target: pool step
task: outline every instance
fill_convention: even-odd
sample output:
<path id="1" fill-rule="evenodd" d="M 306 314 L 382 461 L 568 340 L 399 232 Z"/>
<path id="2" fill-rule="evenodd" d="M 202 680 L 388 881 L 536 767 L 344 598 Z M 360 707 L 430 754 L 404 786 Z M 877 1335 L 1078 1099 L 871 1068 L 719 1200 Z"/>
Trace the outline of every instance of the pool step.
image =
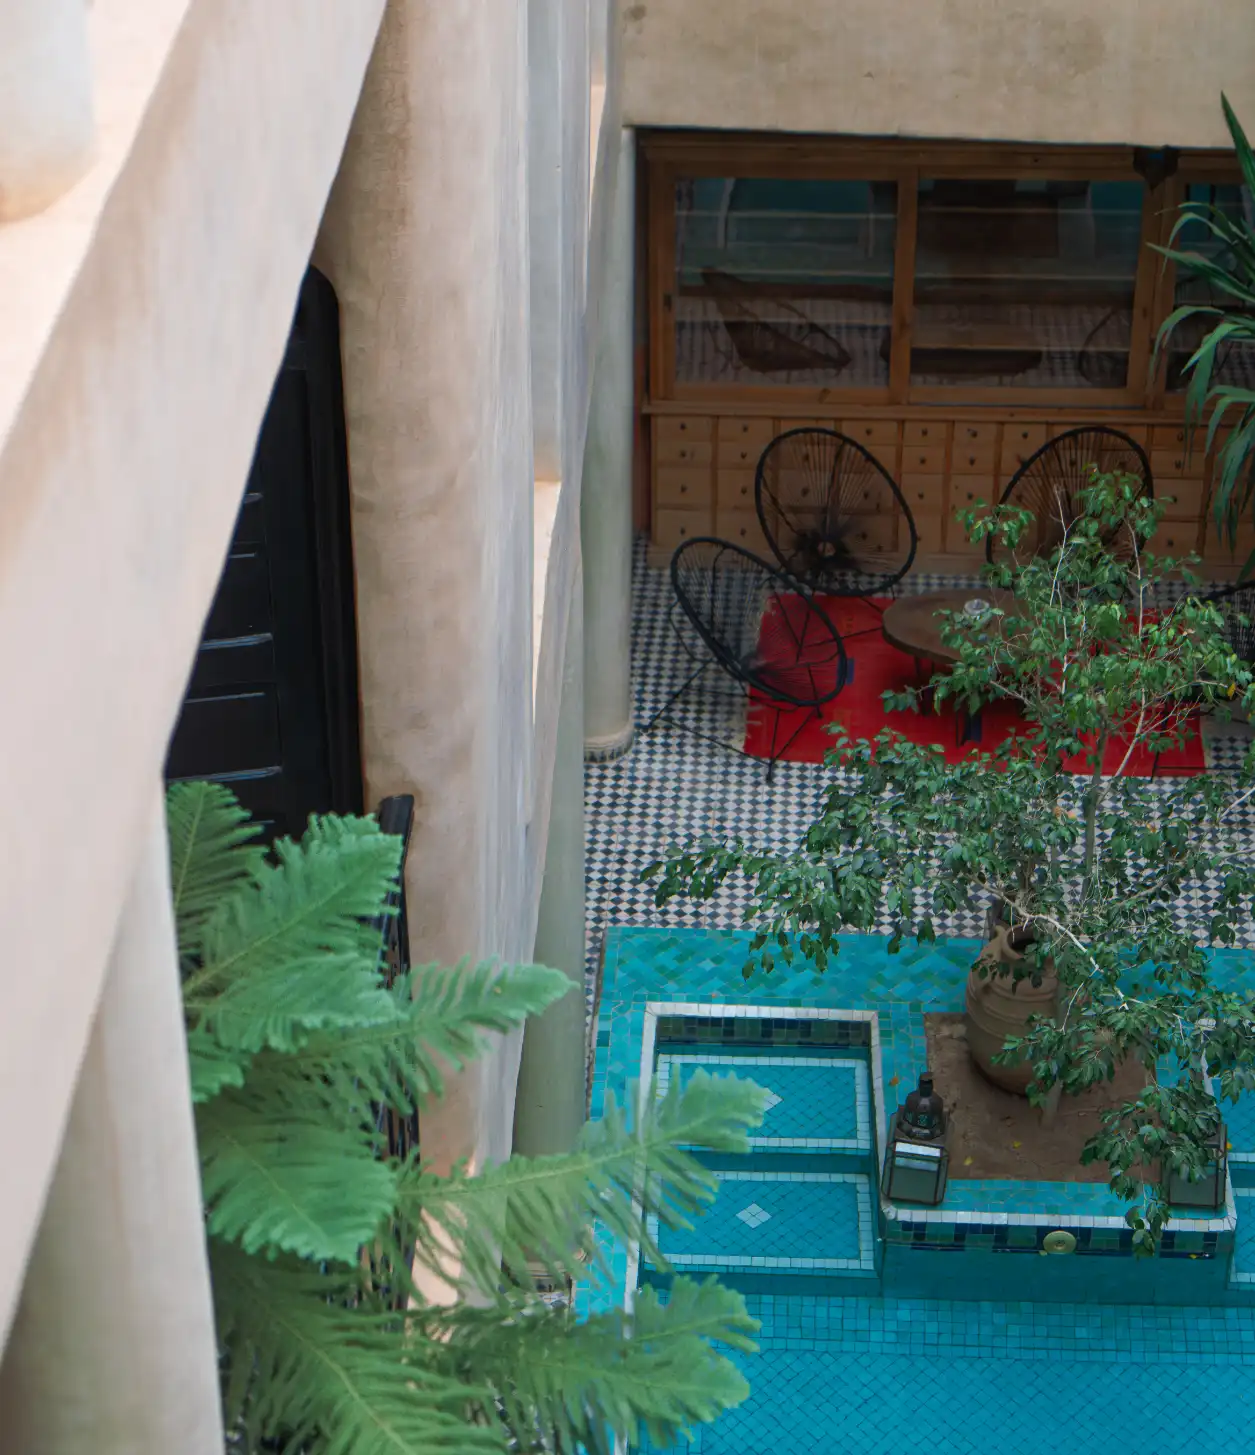
<path id="1" fill-rule="evenodd" d="M 721 1187 L 713 1207 L 688 1230 L 650 1229 L 675 1273 L 739 1275 L 768 1273 L 783 1277 L 875 1276 L 874 1247 L 875 1236 L 873 1187 L 868 1174 L 849 1171 L 768 1172 L 749 1165 L 715 1172 Z"/>

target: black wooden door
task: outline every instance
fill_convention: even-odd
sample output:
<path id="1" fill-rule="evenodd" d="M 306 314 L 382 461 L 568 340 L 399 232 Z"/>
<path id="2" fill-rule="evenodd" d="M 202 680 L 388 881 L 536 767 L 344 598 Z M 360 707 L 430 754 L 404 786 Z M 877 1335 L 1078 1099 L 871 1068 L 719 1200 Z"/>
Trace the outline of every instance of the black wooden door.
<path id="1" fill-rule="evenodd" d="M 261 430 L 237 525 L 168 754 L 167 779 L 210 778 L 227 784 L 271 833 L 300 833 L 311 812 L 362 812 L 356 648 L 347 468 L 337 302 L 328 280 L 310 268 L 302 288 L 288 347 Z"/>

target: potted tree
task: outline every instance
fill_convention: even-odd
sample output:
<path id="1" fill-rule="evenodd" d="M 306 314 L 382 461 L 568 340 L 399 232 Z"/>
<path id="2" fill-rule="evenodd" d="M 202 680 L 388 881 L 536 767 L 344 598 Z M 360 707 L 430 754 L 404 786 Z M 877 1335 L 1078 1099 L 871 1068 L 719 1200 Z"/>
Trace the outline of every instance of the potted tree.
<path id="1" fill-rule="evenodd" d="M 696 843 L 647 868 L 660 904 L 680 893 L 706 898 L 734 871 L 751 878 L 749 974 L 802 954 L 823 971 L 843 929 L 888 929 L 891 953 L 908 938 L 932 941 L 939 912 L 983 908 L 991 935 L 969 981 L 969 1020 L 987 1032 L 989 1069 L 1010 1068 L 1039 1104 L 1113 1078 L 1117 1065 L 1128 1060 L 1145 1069 L 1144 1091 L 1107 1115 L 1082 1158 L 1108 1162 L 1113 1190 L 1139 1203 L 1129 1211 L 1140 1249 L 1150 1252 L 1167 1216 L 1167 1180 L 1201 1177 L 1212 1157 L 1219 1116 L 1212 1090 L 1235 1097 L 1255 1079 L 1255 1002 L 1215 974 L 1209 947 L 1232 942 L 1250 914 L 1255 872 L 1234 843 L 1234 810 L 1255 792 L 1255 760 L 1237 779 L 1203 774 L 1155 782 L 1144 776 L 1149 761 L 1182 742 L 1198 709 L 1225 713 L 1255 696 L 1250 670 L 1227 649 L 1217 608 L 1188 593 L 1168 607 L 1164 582 L 1180 568 L 1148 550 L 1162 508 L 1140 497 L 1134 480 L 1094 475 L 1078 519 L 1049 557 L 987 568 L 990 583 L 1016 593 L 1017 615 L 954 613 L 945 632 L 959 663 L 929 686 L 933 703 L 957 699 L 971 712 L 1001 700 L 1017 703 L 1026 726 L 997 750 L 948 764 L 941 749 L 915 746 L 888 729 L 871 742 L 838 735 L 827 760 L 833 775 L 816 818 L 790 852 L 761 852 L 740 841 Z M 1012 547 L 1029 521 L 1023 511 L 1001 509 L 965 522 L 976 539 L 995 531 Z M 885 700 L 890 708 L 921 707 L 921 693 L 911 690 Z M 994 1015 L 980 986 L 992 977 L 999 988 Z M 1143 1168 L 1159 1169 L 1144 1188 Z"/>

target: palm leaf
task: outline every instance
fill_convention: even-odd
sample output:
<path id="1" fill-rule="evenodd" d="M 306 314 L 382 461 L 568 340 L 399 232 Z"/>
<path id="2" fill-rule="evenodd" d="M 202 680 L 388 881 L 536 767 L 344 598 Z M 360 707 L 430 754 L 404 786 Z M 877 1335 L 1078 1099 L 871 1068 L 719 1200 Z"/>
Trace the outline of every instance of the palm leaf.
<path id="1" fill-rule="evenodd" d="M 602 1120 L 587 1125 L 573 1154 L 532 1159 L 517 1157 L 470 1177 L 463 1169 L 442 1177 L 412 1165 L 401 1173 L 397 1204 L 416 1237 L 419 1262 L 440 1273 L 456 1262 L 479 1288 L 494 1286 L 501 1257 L 521 1279 L 529 1262 L 541 1265 L 551 1277 L 567 1276 L 580 1258 L 598 1256 L 591 1230 L 596 1221 L 623 1244 L 639 1243 L 653 1262 L 666 1266 L 647 1228 L 650 1217 L 667 1227 L 683 1227 L 714 1198 L 718 1180 L 692 1156 L 689 1147 L 739 1154 L 748 1150 L 747 1131 L 761 1122 L 766 1094 L 752 1083 L 698 1072 L 682 1088 L 674 1082 L 663 1099 L 648 1098 L 633 1127 L 611 1097 Z"/>
<path id="2" fill-rule="evenodd" d="M 230 894 L 204 924 L 202 964 L 184 982 L 185 1007 L 193 1022 L 203 1025 L 225 1047 L 254 1052 L 266 1046 L 283 1051 L 299 1047 L 310 1030 L 386 1022 L 394 1011 L 378 972 L 379 932 L 370 921 L 382 913 L 399 865 L 400 839 L 382 834 L 370 819 L 314 819 L 300 844 L 282 839 L 276 847 L 278 864 L 262 866 L 253 883 Z"/>
<path id="3" fill-rule="evenodd" d="M 252 1058 L 245 1053 L 224 1050 L 203 1028 L 194 1027 L 187 1033 L 187 1042 L 192 1099 L 194 1103 L 207 1102 L 224 1089 L 242 1087 Z"/>
<path id="4" fill-rule="evenodd" d="M 409 1115 L 423 1098 L 444 1094 L 444 1068 L 460 1069 L 482 1052 L 484 1032 L 508 1032 L 570 990 L 572 984 L 562 972 L 535 965 L 504 967 L 487 962 L 471 968 L 424 966 L 397 980 L 389 991 L 390 1013 L 386 1019 L 345 1029 L 311 1032 L 300 1049 L 285 1053 L 261 1052 L 249 1085 L 258 1090 L 264 1083 L 281 1096 L 294 1087 L 334 1108 L 370 1101 Z"/>
<path id="5" fill-rule="evenodd" d="M 255 842 L 260 830 L 228 789 L 212 782 L 198 781 L 172 784 L 166 792 L 166 816 L 170 855 L 172 897 L 181 960 L 200 951 L 199 939 L 205 923 L 226 895 L 253 878 L 265 860 L 265 849 Z"/>
<path id="6" fill-rule="evenodd" d="M 1226 95 L 1222 92 L 1221 99 L 1223 114 L 1234 145 L 1236 155 L 1248 190 L 1255 196 L 1255 155 L 1237 116 Z"/>
<path id="7" fill-rule="evenodd" d="M 485 1396 L 483 1389 L 442 1371 L 429 1346 L 408 1334 L 396 1316 L 374 1311 L 351 1282 L 328 1279 L 298 1265 L 251 1258 L 214 1239 L 209 1248 L 220 1339 L 227 1354 L 226 1413 L 229 1430 L 242 1432 L 253 1446 L 263 1436 L 289 1455 L 484 1455 L 505 1450 L 498 1426 L 467 1422 L 468 1407 Z"/>
<path id="8" fill-rule="evenodd" d="M 228 1091 L 197 1110 L 197 1129 L 201 1152 L 201 1179 L 210 1231 L 241 1246 L 246 1253 L 286 1251 L 314 1261 L 354 1262 L 361 1247 L 390 1219 L 398 1180 L 394 1168 L 374 1155 L 369 1134 L 350 1122 L 330 1122 L 322 1106 L 306 1109 L 258 1099 L 251 1090 L 244 1093 Z"/>
<path id="9" fill-rule="evenodd" d="M 750 1390 L 735 1365 L 713 1346 L 716 1341 L 749 1355 L 757 1350 L 751 1336 L 759 1326 L 746 1312 L 743 1297 L 712 1278 L 704 1284 L 677 1277 L 664 1304 L 650 1287 L 639 1290 L 632 1313 L 618 1309 L 578 1322 L 564 1309 L 550 1308 L 536 1300 L 476 1308 L 465 1305 L 430 1316 L 442 1372 L 489 1385 L 515 1441 L 527 1449 L 541 1431 L 555 1433 L 559 1450 L 607 1451 L 607 1432 L 632 1445 L 638 1442 L 642 1426 L 653 1448 L 671 1447 L 697 1423 L 708 1422 L 744 1401 Z"/>

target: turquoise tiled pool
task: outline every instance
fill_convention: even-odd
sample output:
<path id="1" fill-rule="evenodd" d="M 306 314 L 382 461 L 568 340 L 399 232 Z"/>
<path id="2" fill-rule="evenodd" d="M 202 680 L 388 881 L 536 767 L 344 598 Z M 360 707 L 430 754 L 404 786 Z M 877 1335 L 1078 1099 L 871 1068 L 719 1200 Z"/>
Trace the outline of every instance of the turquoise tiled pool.
<path id="1" fill-rule="evenodd" d="M 945 1227 L 925 1221 L 935 1210 L 899 1209 L 899 1225 L 879 1223 L 874 1176 L 877 1094 L 886 1113 L 923 1067 L 923 1013 L 958 1009 L 975 942 L 959 941 L 891 958 L 876 937 L 849 937 L 827 977 L 802 966 L 748 983 L 741 976 L 747 937 L 733 931 L 619 929 L 608 936 L 594 1081 L 594 1115 L 609 1088 L 619 1095 L 642 1073 L 642 1054 L 665 1077 L 690 1075 L 697 1065 L 747 1076 L 771 1090 L 770 1107 L 750 1157 L 719 1163 L 720 1194 L 713 1211 L 690 1232 L 663 1234 L 662 1249 L 680 1271 L 713 1271 L 742 1288 L 762 1327 L 761 1352 L 742 1361 L 753 1391 L 747 1404 L 697 1434 L 689 1449 L 714 1455 L 761 1455 L 776 1449 L 900 1455 L 928 1446 L 944 1455 L 1135 1449 L 1142 1455 L 1202 1455 L 1244 1443 L 1245 1401 L 1255 1390 L 1255 1187 L 1236 1186 L 1237 1241 L 1232 1222 L 1174 1222 L 1174 1235 L 1152 1266 L 1129 1258 L 1114 1223 L 1124 1210 L 1102 1184 L 952 1181 L 944 1203 Z M 1040 1231 L 1052 1225 L 1077 1230 L 1078 1255 L 1058 1260 L 1039 1253 Z M 1255 1154 L 1255 1115 L 1230 1118 L 1235 1154 Z"/>

